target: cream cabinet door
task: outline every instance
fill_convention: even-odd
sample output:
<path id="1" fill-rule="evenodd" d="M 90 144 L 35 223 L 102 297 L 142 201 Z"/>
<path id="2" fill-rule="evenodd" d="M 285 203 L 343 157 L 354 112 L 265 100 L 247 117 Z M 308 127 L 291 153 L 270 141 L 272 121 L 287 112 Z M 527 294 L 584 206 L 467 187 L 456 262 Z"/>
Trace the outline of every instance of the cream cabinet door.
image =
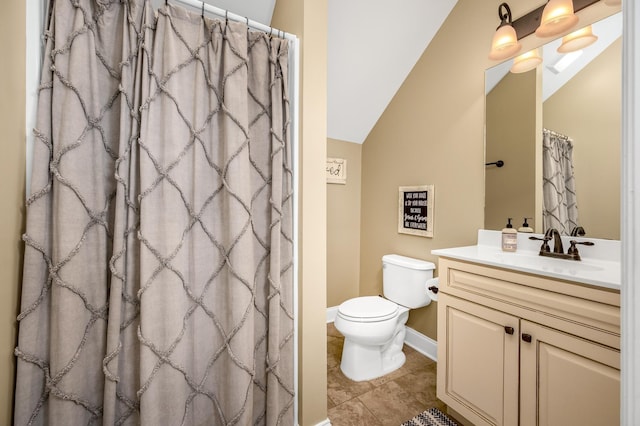
<path id="1" fill-rule="evenodd" d="M 521 407 L 520 426 L 539 425 L 562 425 L 599 426 L 619 424 L 620 396 L 620 354 L 617 350 L 546 327 L 523 320 L 521 320 Z"/>
<path id="2" fill-rule="evenodd" d="M 444 402 L 476 425 L 516 425 L 518 421 L 518 370 L 519 318 L 444 294 L 440 294 L 439 302 L 438 333 L 438 397 Z"/>

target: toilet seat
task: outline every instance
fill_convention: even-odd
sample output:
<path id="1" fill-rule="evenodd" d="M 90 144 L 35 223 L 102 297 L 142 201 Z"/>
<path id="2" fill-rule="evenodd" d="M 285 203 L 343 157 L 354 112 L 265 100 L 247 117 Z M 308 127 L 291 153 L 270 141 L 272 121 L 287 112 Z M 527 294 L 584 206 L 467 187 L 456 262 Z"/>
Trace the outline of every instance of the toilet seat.
<path id="1" fill-rule="evenodd" d="M 345 320 L 356 322 L 378 322 L 388 320 L 397 316 L 399 309 L 398 305 L 388 300 L 378 296 L 364 296 L 351 299 L 344 302 L 338 307 L 338 315 L 342 316 Z"/>

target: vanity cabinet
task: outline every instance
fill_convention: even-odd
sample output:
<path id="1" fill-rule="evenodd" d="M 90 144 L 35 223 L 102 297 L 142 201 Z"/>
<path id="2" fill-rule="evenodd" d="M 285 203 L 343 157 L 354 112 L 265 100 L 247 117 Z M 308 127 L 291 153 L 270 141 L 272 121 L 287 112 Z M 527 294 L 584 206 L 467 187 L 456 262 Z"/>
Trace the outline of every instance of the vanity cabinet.
<path id="1" fill-rule="evenodd" d="M 452 409 L 476 425 L 619 425 L 620 363 L 620 300 L 618 291 L 441 257 L 439 261 L 440 279 L 440 292 L 438 304 L 438 347 L 437 396 Z"/>

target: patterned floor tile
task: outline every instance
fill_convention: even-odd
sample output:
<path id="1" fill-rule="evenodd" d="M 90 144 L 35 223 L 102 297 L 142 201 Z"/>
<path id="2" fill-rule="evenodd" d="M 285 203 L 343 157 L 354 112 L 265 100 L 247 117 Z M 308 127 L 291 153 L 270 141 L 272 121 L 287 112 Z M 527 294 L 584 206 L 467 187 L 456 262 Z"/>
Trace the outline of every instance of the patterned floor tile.
<path id="1" fill-rule="evenodd" d="M 329 410 L 328 415 L 331 422 L 332 426 L 361 426 L 365 425 L 370 426 L 381 426 L 382 424 L 373 415 L 361 401 L 357 399 L 353 399 L 353 400 L 345 402 Z"/>
<path id="2" fill-rule="evenodd" d="M 420 413 L 430 407 L 425 404 L 415 397 L 413 393 L 399 385 L 396 381 L 390 381 L 377 388 L 358 397 L 368 409 L 380 422 L 383 426 L 396 426 Z"/>

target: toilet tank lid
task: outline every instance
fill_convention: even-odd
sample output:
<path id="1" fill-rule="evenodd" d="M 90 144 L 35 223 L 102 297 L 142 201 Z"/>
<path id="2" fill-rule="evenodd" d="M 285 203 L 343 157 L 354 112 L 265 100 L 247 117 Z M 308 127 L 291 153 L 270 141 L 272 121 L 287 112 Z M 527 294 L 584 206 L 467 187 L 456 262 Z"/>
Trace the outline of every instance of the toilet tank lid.
<path id="1" fill-rule="evenodd" d="M 393 264 L 399 266 L 416 270 L 433 270 L 436 268 L 434 263 L 418 259 L 403 256 L 395 254 L 387 254 L 382 257 L 383 263 Z"/>

